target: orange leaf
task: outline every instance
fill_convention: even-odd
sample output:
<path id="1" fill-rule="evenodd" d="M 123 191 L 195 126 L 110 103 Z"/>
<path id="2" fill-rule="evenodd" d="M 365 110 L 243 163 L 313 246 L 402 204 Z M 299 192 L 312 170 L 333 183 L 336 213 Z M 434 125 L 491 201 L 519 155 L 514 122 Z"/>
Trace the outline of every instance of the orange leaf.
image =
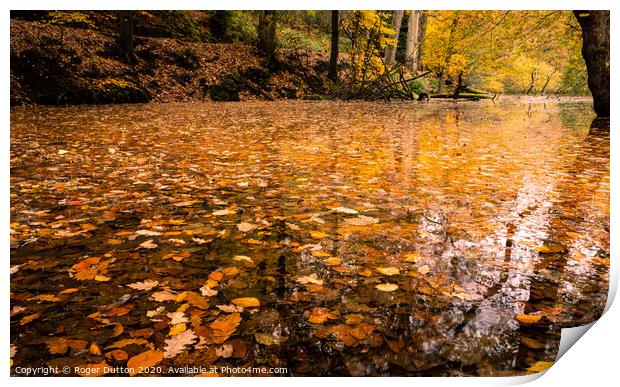
<path id="1" fill-rule="evenodd" d="M 129 359 L 127 363 L 127 368 L 129 368 L 130 376 L 133 376 L 139 373 L 140 369 L 151 367 L 157 364 L 163 360 L 164 354 L 163 352 L 155 350 L 149 350 L 135 356 Z"/>

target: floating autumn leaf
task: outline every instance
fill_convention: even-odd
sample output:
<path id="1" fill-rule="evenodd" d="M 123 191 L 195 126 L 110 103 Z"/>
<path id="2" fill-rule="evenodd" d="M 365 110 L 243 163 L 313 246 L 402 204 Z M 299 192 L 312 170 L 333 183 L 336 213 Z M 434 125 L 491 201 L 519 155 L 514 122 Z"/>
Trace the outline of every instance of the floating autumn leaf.
<path id="1" fill-rule="evenodd" d="M 106 313 L 107 316 L 113 317 L 118 316 L 122 316 L 127 314 L 133 309 L 126 307 L 117 307 L 119 308 L 115 308 Z"/>
<path id="2" fill-rule="evenodd" d="M 375 288 L 381 291 L 386 292 L 391 292 L 396 290 L 397 288 L 398 290 L 398 286 L 397 284 L 385 283 L 383 284 L 379 284 L 375 286 Z"/>
<path id="3" fill-rule="evenodd" d="M 524 324 L 531 324 L 536 323 L 541 320 L 542 316 L 542 314 L 517 314 L 515 317 L 518 321 Z"/>
<path id="4" fill-rule="evenodd" d="M 205 284 L 199 289 L 201 293 L 201 295 L 205 296 L 210 297 L 214 296 L 218 294 L 218 291 L 214 290 Z"/>
<path id="5" fill-rule="evenodd" d="M 205 337 L 206 344 L 220 344 L 225 342 L 234 332 L 241 321 L 241 317 L 238 313 L 235 313 L 220 317 L 207 326 L 207 333 Z"/>
<path id="6" fill-rule="evenodd" d="M 177 296 L 175 300 L 177 302 L 183 302 L 183 301 L 187 302 L 193 306 L 205 310 L 209 308 L 209 299 L 205 298 L 197 293 L 189 291 L 184 291 Z"/>
<path id="7" fill-rule="evenodd" d="M 566 247 L 560 244 L 555 244 L 551 243 L 553 244 L 544 244 L 540 246 L 535 248 L 535 252 L 536 251 L 542 254 L 557 253 L 564 253 L 567 251 Z"/>
<path id="8" fill-rule="evenodd" d="M 311 314 L 308 320 L 310 323 L 317 324 L 321 324 L 325 322 L 329 319 L 335 319 L 339 317 L 335 313 L 331 312 L 328 308 L 314 307 L 311 312 Z"/>
<path id="9" fill-rule="evenodd" d="M 116 349 L 114 348 L 120 349 L 130 345 L 135 345 L 144 346 L 148 347 L 152 349 L 153 345 L 148 341 L 144 339 L 140 338 L 133 338 L 131 339 L 123 339 L 113 343 L 105 347 L 105 349 Z"/>
<path id="10" fill-rule="evenodd" d="M 153 243 L 153 241 L 154 240 L 150 239 L 146 241 L 141 243 L 139 246 L 143 248 L 150 249 L 157 248 L 158 246 L 157 244 Z"/>
<path id="11" fill-rule="evenodd" d="M 332 208 L 331 211 L 339 213 L 352 214 L 356 214 L 359 212 L 355 210 L 350 208 L 344 207 L 334 207 L 336 208 Z"/>
<path id="12" fill-rule="evenodd" d="M 278 345 L 288 340 L 288 337 L 278 336 L 272 335 L 274 334 L 256 332 L 254 335 L 256 341 L 260 344 L 267 345 L 267 346 L 274 345 Z"/>
<path id="13" fill-rule="evenodd" d="M 222 311 L 228 313 L 239 313 L 244 311 L 244 309 L 242 306 L 230 305 L 216 305 L 217 308 Z"/>
<path id="14" fill-rule="evenodd" d="M 420 266 L 417 270 L 417 273 L 423 275 L 424 275 L 430 272 L 430 267 L 427 265 L 422 265 L 424 266 Z"/>
<path id="15" fill-rule="evenodd" d="M 174 336 L 186 331 L 187 328 L 185 323 L 180 323 L 171 327 L 169 333 L 170 336 Z"/>
<path id="16" fill-rule="evenodd" d="M 232 356 L 233 352 L 233 346 L 229 344 L 225 344 L 220 347 L 216 348 L 215 354 L 223 358 L 228 358 Z"/>
<path id="17" fill-rule="evenodd" d="M 209 275 L 209 279 L 211 279 L 215 281 L 220 281 L 224 276 L 224 274 L 222 272 L 218 271 L 214 271 Z"/>
<path id="18" fill-rule="evenodd" d="M 123 361 L 128 359 L 128 355 L 125 351 L 118 349 L 105 353 L 105 357 L 111 360 L 118 361 Z"/>
<path id="19" fill-rule="evenodd" d="M 308 276 L 302 276 L 297 278 L 296 281 L 297 282 L 301 284 L 307 284 L 309 283 L 319 285 L 323 285 L 324 281 L 317 278 L 317 275 L 318 274 L 314 273 Z"/>
<path id="20" fill-rule="evenodd" d="M 111 278 L 107 276 L 101 274 L 97 274 L 96 276 L 95 274 L 94 280 L 101 282 L 106 282 L 111 280 Z"/>
<path id="21" fill-rule="evenodd" d="M 397 268 L 393 267 L 379 267 L 375 269 L 375 270 L 380 273 L 389 276 L 396 275 L 400 274 L 400 272 Z"/>
<path id="22" fill-rule="evenodd" d="M 344 220 L 345 223 L 352 226 L 366 226 L 374 224 L 379 223 L 378 219 L 362 215 L 358 215 L 357 217 L 353 218 L 349 218 Z"/>
<path id="23" fill-rule="evenodd" d="M 285 223 L 288 228 L 294 231 L 301 231 L 302 229 L 298 226 L 296 224 L 285 222 L 287 223 Z"/>
<path id="24" fill-rule="evenodd" d="M 328 257 L 331 255 L 327 252 L 322 250 L 311 251 L 311 255 L 315 257 Z"/>
<path id="25" fill-rule="evenodd" d="M 408 253 L 404 255 L 405 259 L 406 262 L 415 263 L 421 258 L 420 254 L 418 253 Z"/>
<path id="26" fill-rule="evenodd" d="M 167 290 L 162 290 L 164 291 L 160 291 L 152 293 L 150 298 L 158 302 L 160 302 L 176 300 L 178 295 L 171 292 Z"/>
<path id="27" fill-rule="evenodd" d="M 242 255 L 237 255 L 233 257 L 233 261 L 247 262 L 253 264 L 254 264 L 254 261 L 250 257 Z"/>
<path id="28" fill-rule="evenodd" d="M 238 230 L 245 233 L 253 230 L 257 227 L 257 225 L 247 222 L 242 222 L 238 224 L 237 225 Z"/>
<path id="29" fill-rule="evenodd" d="M 370 277 L 372 275 L 372 271 L 368 269 L 366 269 L 358 273 L 360 275 L 366 277 Z"/>
<path id="30" fill-rule="evenodd" d="M 221 270 L 225 276 L 233 277 L 235 276 L 239 273 L 239 269 L 237 267 L 231 266 L 233 267 L 227 267 Z"/>
<path id="31" fill-rule="evenodd" d="M 224 209 L 222 210 L 218 210 L 211 213 L 215 216 L 222 216 L 231 215 L 236 213 L 236 211 L 229 209 Z"/>
<path id="32" fill-rule="evenodd" d="M 33 298 L 37 300 L 39 301 L 54 302 L 62 301 L 57 296 L 49 294 L 41 294 L 43 295 L 38 295 Z"/>
<path id="33" fill-rule="evenodd" d="M 126 286 L 131 288 L 137 290 L 147 291 L 152 289 L 157 286 L 159 282 L 155 280 L 150 280 L 148 279 L 142 282 L 137 282 L 130 284 L 126 285 Z"/>
<path id="34" fill-rule="evenodd" d="M 310 236 L 311 234 L 312 238 L 319 239 L 325 238 L 328 234 L 320 231 L 315 230 L 311 230 L 313 231 L 310 231 Z"/>
<path id="35" fill-rule="evenodd" d="M 179 207 L 183 207 L 190 206 L 198 202 L 197 200 L 189 200 L 191 201 L 186 201 L 174 203 L 174 206 Z"/>
<path id="36" fill-rule="evenodd" d="M 134 233 L 137 235 L 146 236 L 158 236 L 163 234 L 160 232 L 149 230 L 138 230 Z"/>
<path id="37" fill-rule="evenodd" d="M 554 363 L 552 362 L 542 361 L 538 361 L 533 365 L 526 369 L 528 371 L 536 373 L 542 372 L 548 370 Z"/>
<path id="38" fill-rule="evenodd" d="M 170 319 L 170 324 L 173 325 L 184 323 L 188 322 L 188 320 L 185 316 L 185 313 L 180 311 L 176 311 L 178 312 L 173 312 L 167 313 L 167 315 Z"/>
<path id="39" fill-rule="evenodd" d="M 89 353 L 91 353 L 93 355 L 102 355 L 102 353 L 99 347 L 96 343 L 93 342 L 90 346 L 89 349 Z"/>
<path id="40" fill-rule="evenodd" d="M 324 260 L 325 263 L 330 266 L 336 266 L 341 264 L 342 263 L 342 259 L 336 257 L 332 257 Z"/>
<path id="41" fill-rule="evenodd" d="M 79 289 L 77 288 L 69 288 L 64 290 L 60 292 L 58 293 L 60 294 L 71 294 L 79 291 Z"/>
<path id="42" fill-rule="evenodd" d="M 163 352 L 155 350 L 148 350 L 133 357 L 129 359 L 127 363 L 127 367 L 129 371 L 130 376 L 134 376 L 144 370 L 154 366 L 163 360 L 164 356 Z"/>
<path id="43" fill-rule="evenodd" d="M 261 302 L 257 299 L 253 297 L 243 297 L 241 298 L 237 298 L 232 300 L 232 303 L 238 306 L 240 306 L 245 308 L 254 307 L 259 307 Z"/>
<path id="44" fill-rule="evenodd" d="M 178 262 L 183 260 L 189 257 L 192 254 L 188 251 L 184 251 L 182 252 L 175 252 L 167 254 L 162 257 L 162 260 L 171 259 Z"/>

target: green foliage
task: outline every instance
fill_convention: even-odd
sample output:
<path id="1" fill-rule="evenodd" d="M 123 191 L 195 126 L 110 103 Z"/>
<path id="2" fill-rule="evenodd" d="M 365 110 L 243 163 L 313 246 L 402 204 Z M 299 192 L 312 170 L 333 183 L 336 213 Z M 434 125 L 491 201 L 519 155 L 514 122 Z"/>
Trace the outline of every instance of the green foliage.
<path id="1" fill-rule="evenodd" d="M 323 52 L 328 50 L 329 42 L 324 36 L 323 39 L 313 37 L 302 31 L 283 26 L 278 32 L 278 43 L 280 47 L 298 50 L 302 50 L 318 52 Z"/>
<path id="2" fill-rule="evenodd" d="M 132 82 L 121 79 L 113 78 L 108 78 L 101 80 L 97 80 L 92 83 L 91 92 L 93 95 L 93 99 L 98 102 L 120 103 L 133 102 L 147 102 L 149 98 L 146 92 L 137 86 Z"/>
<path id="3" fill-rule="evenodd" d="M 155 11 L 154 13 L 159 17 L 163 25 L 162 26 L 166 32 L 172 36 L 180 39 L 184 39 L 192 41 L 202 41 L 202 36 L 193 19 L 186 11 Z"/>
<path id="4" fill-rule="evenodd" d="M 74 27 L 87 28 L 96 28 L 95 24 L 89 19 L 88 15 L 82 12 L 74 11 L 51 11 L 48 15 L 48 23 L 54 25 Z"/>

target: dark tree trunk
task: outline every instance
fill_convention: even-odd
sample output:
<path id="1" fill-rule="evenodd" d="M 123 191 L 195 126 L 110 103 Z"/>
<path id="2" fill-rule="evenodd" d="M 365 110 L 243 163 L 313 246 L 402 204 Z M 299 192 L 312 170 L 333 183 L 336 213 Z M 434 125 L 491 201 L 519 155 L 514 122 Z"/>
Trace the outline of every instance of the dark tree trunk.
<path id="1" fill-rule="evenodd" d="M 603 117 L 608 117 L 610 113 L 610 13 L 607 9 L 599 11 L 573 11 L 582 29 L 583 44 L 582 49 L 582 54 L 586 63 L 588 75 L 588 85 L 593 97 L 594 103 L 594 109 L 597 115 Z"/>
<path id="2" fill-rule="evenodd" d="M 420 13 L 419 30 L 418 43 L 417 58 L 416 62 L 417 62 L 419 70 L 424 70 L 421 64 L 424 48 L 424 44 L 426 35 L 427 17 L 427 11 L 422 11 L 421 15 Z"/>
<path id="3" fill-rule="evenodd" d="M 121 55 L 126 63 L 131 63 L 133 59 L 134 55 L 134 32 L 133 15 L 133 11 L 119 11 L 119 32 L 118 43 Z"/>
<path id="4" fill-rule="evenodd" d="M 331 40 L 330 61 L 328 77 L 333 81 L 336 82 L 338 81 L 338 64 L 339 46 L 338 48 L 339 40 L 339 10 L 331 10 Z"/>
<path id="5" fill-rule="evenodd" d="M 259 40 L 259 49 L 261 53 L 265 58 L 268 65 L 273 64 L 275 60 L 276 40 L 276 11 L 261 11 L 259 18 L 259 26 L 258 30 Z"/>

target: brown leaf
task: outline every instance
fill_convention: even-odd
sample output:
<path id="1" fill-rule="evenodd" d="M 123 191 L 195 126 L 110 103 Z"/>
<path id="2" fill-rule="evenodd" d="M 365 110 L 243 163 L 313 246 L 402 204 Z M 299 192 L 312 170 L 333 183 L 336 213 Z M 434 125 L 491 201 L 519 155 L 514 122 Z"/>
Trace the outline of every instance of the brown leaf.
<path id="1" fill-rule="evenodd" d="M 190 329 L 178 334 L 174 335 L 170 338 L 165 340 L 166 345 L 165 349 L 164 358 L 170 358 L 175 356 L 184 350 L 186 346 L 193 345 L 196 341 L 197 337 L 194 332 Z"/>
<path id="2" fill-rule="evenodd" d="M 160 351 L 154 350 L 148 350 L 129 359 L 127 363 L 127 368 L 129 368 L 130 376 L 133 376 L 139 373 L 141 369 L 148 368 L 154 366 L 160 362 L 164 357 L 164 353 Z"/>

